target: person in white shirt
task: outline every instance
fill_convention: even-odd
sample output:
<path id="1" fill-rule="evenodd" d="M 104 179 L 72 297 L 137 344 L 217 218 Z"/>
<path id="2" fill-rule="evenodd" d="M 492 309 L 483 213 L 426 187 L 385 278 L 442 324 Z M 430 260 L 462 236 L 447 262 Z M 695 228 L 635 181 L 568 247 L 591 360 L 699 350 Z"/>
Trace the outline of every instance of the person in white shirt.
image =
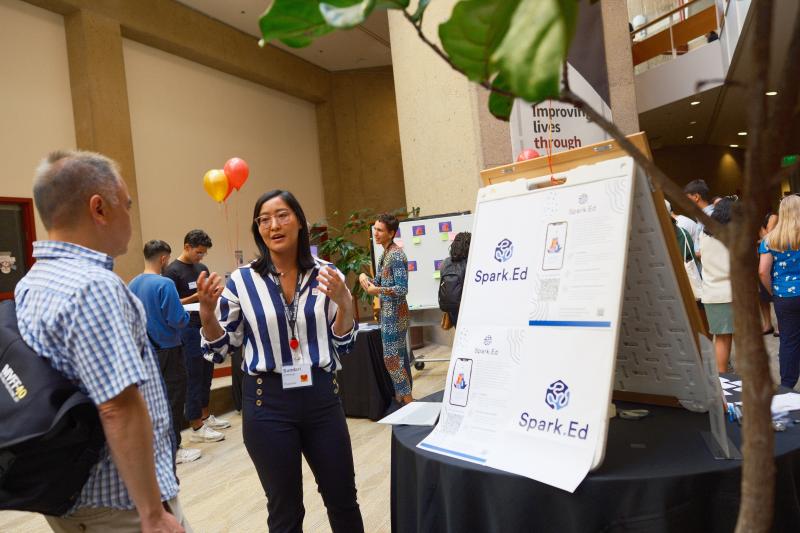
<path id="1" fill-rule="evenodd" d="M 715 205 L 712 201 L 713 197 L 708 186 L 704 180 L 700 179 L 696 179 L 688 183 L 684 188 L 684 192 L 688 198 L 698 206 L 706 215 L 711 216 L 715 209 Z M 699 222 L 695 222 L 699 227 L 698 234 L 703 231 L 704 225 Z M 699 243 L 699 237 L 695 242 Z"/>
<path id="2" fill-rule="evenodd" d="M 727 372 L 734 332 L 732 301 L 732 292 L 730 280 L 730 263 L 729 252 L 723 243 L 704 230 L 700 237 L 700 255 L 703 265 L 702 294 L 701 298 L 709 324 L 709 332 L 714 335 L 714 340 L 716 359 L 719 373 Z M 735 201 L 729 197 L 725 197 L 719 202 L 710 217 L 721 224 L 726 224 L 730 221 L 732 207 Z"/>

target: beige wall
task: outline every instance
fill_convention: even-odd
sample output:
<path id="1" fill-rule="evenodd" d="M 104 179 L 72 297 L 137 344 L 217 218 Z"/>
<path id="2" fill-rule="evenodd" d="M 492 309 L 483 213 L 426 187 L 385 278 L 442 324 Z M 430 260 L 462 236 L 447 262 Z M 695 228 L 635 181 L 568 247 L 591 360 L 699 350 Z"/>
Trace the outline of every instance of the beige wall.
<path id="1" fill-rule="evenodd" d="M 744 151 L 740 149 L 734 149 L 712 145 L 697 145 L 695 146 L 686 146 L 668 147 L 653 151 L 654 162 L 671 178 L 677 183 L 682 186 L 695 179 L 704 179 L 708 184 L 713 195 L 727 195 L 740 192 L 744 165 Z"/>
<path id="2" fill-rule="evenodd" d="M 0 180 L 0 196 L 32 197 L 32 181 L 34 170 L 40 159 L 51 150 L 62 148 L 76 148 L 63 17 L 15 0 L 0 0 L 0 65 L 4 74 L 0 86 L 0 158 L 3 162 L 3 174 Z M 37 239 L 47 238 L 37 212 L 36 219 Z"/>
<path id="3" fill-rule="evenodd" d="M 240 244 L 248 260 L 256 251 L 249 228 L 254 202 L 260 194 L 274 188 L 285 188 L 295 193 L 311 221 L 321 219 L 325 213 L 314 105 L 310 103 L 129 40 L 124 40 L 124 52 L 142 225 L 143 241 L 156 238 L 168 241 L 175 252 L 181 248 L 184 234 L 192 228 L 204 228 L 216 243 L 205 262 L 212 270 L 229 271 L 233 265 L 232 252 L 237 230 Z M 240 156 L 250 164 L 251 174 L 240 195 L 234 192 L 228 202 L 228 224 L 223 209 L 209 198 L 202 187 L 202 177 L 209 168 L 221 168 L 227 158 Z"/>
<path id="4" fill-rule="evenodd" d="M 340 219 L 354 210 L 367 208 L 383 211 L 407 207 L 404 185 L 394 81 L 391 67 L 375 68 L 336 72 L 332 73 L 332 96 L 331 103 L 334 111 L 337 155 L 339 174 L 337 201 L 332 198 L 328 199 L 328 207 L 340 211 Z"/>
<path id="5" fill-rule="evenodd" d="M 419 39 L 415 30 L 399 12 L 390 11 L 389 20 L 406 197 L 407 205 L 420 207 L 422 215 L 430 215 L 474 208 L 478 188 L 480 183 L 479 172 L 483 167 L 483 153 L 481 141 L 477 90 L 465 77 L 451 69 Z M 429 4 L 424 18 L 423 29 L 428 38 L 438 41 L 437 26 L 448 18 L 455 0 L 443 0 Z"/>

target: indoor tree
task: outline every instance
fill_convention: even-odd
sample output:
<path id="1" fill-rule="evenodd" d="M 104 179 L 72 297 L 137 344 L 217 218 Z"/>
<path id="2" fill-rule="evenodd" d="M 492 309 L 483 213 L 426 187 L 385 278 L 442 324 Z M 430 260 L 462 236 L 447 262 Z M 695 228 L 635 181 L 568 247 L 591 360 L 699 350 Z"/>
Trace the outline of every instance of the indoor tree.
<path id="1" fill-rule="evenodd" d="M 738 202 L 730 225 L 718 225 L 686 198 L 680 187 L 643 154 L 616 127 L 571 90 L 566 74 L 565 61 L 575 29 L 581 0 L 459 0 L 447 20 L 438 27 L 440 47 L 422 32 L 422 21 L 430 0 L 419 0 L 413 7 L 408 0 L 274 0 L 259 22 L 265 43 L 275 39 L 293 47 L 301 47 L 332 31 L 352 28 L 365 20 L 374 9 L 399 10 L 424 43 L 454 69 L 491 91 L 489 109 L 497 118 L 508 120 L 515 97 L 535 104 L 549 98 L 569 103 L 580 109 L 622 146 L 675 204 L 711 229 L 730 251 L 737 351 L 737 368 L 743 380 L 743 398 L 748 414 L 743 420 L 743 470 L 737 531 L 769 531 L 773 514 L 775 470 L 770 405 L 774 390 L 760 327 L 757 288 L 757 257 L 755 250 L 760 223 L 782 180 L 797 170 L 797 163 L 780 170 L 780 156 L 789 152 L 789 134 L 798 99 L 800 81 L 800 9 L 786 56 L 779 61 L 782 65 L 777 97 L 766 98 L 770 59 L 770 38 L 775 0 L 753 0 L 751 7 L 754 26 L 752 61 L 755 66 L 751 81 L 731 89 L 748 91 L 748 148 L 742 187 L 744 201 Z"/>

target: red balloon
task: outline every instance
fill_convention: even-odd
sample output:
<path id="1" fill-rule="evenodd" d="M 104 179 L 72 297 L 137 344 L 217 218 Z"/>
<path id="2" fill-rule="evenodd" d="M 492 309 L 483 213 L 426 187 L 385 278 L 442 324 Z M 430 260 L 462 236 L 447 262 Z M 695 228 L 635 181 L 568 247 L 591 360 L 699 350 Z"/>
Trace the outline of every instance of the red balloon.
<path id="1" fill-rule="evenodd" d="M 529 148 L 523 150 L 518 156 L 516 161 L 519 162 L 540 157 L 540 154 L 534 149 Z"/>
<path id="2" fill-rule="evenodd" d="M 223 169 L 225 174 L 232 186 L 233 189 L 239 190 L 245 183 L 249 175 L 249 165 L 242 159 L 235 157 L 228 160 L 225 164 Z"/>

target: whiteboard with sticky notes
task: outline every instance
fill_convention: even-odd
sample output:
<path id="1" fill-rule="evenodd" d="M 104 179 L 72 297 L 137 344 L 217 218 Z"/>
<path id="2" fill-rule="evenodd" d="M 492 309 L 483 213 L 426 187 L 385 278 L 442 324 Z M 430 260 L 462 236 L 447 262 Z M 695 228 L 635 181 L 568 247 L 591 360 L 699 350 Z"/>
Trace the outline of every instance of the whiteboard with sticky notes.
<path id="1" fill-rule="evenodd" d="M 441 262 L 449 256 L 450 246 L 456 234 L 466 231 L 472 232 L 473 215 L 468 211 L 408 219 L 401 221 L 398 234 L 394 241 L 404 250 L 409 262 L 407 302 L 410 310 L 438 309 L 438 293 Z M 384 249 L 372 241 L 373 271 L 377 273 L 380 260 Z"/>

